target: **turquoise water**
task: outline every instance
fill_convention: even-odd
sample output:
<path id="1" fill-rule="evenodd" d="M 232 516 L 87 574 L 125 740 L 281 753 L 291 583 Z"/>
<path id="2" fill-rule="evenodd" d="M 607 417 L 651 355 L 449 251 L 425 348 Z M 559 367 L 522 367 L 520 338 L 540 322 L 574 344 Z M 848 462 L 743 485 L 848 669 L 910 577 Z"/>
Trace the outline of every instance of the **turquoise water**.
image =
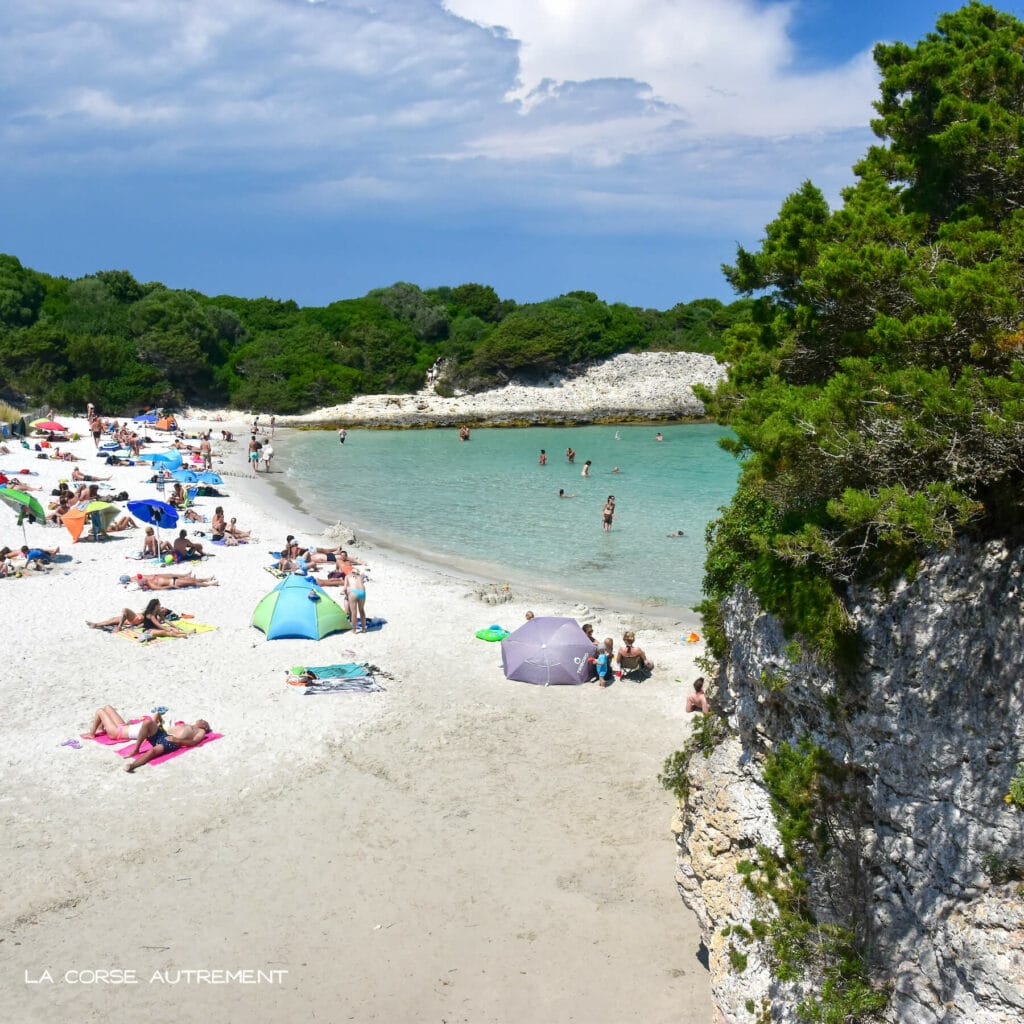
<path id="1" fill-rule="evenodd" d="M 732 496 L 738 473 L 737 462 L 716 444 L 727 431 L 712 424 L 661 426 L 665 441 L 657 442 L 653 426 L 507 429 L 475 429 L 469 442 L 460 442 L 455 430 L 351 431 L 342 446 L 333 430 L 292 434 L 274 461 L 309 511 L 328 522 L 343 521 L 369 539 L 415 553 L 422 558 L 501 581 L 530 583 L 588 597 L 688 609 L 700 600 L 705 525 Z M 616 495 L 616 513 L 611 533 L 602 531 L 601 511 L 608 494 Z M 580 472 L 586 459 L 592 460 L 591 476 L 583 479 Z M 565 452 L 570 445 L 577 452 L 575 465 L 569 465 Z M 537 464 L 542 447 L 548 454 L 547 466 Z M 682 529 L 686 536 L 669 540 L 668 534 Z M 559 488 L 578 497 L 560 500 Z"/>

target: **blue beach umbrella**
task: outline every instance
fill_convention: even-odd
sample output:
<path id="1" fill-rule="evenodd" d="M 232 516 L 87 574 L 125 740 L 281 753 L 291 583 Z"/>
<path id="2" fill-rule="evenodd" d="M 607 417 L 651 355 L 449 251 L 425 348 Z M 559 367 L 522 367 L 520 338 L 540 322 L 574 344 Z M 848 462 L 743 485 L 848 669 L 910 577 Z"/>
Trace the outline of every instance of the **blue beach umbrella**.
<path id="1" fill-rule="evenodd" d="M 146 413 L 134 418 L 133 422 L 145 424 L 155 424 L 159 418 L 156 413 Z"/>
<path id="2" fill-rule="evenodd" d="M 223 480 L 219 473 L 211 471 L 202 471 L 195 474 L 197 478 L 198 482 L 211 485 L 223 485 Z"/>
<path id="3" fill-rule="evenodd" d="M 140 499 L 127 502 L 127 508 L 132 515 L 156 527 L 159 545 L 159 532 L 161 528 L 173 529 L 178 524 L 178 511 L 168 503 L 155 499 Z"/>
<path id="4" fill-rule="evenodd" d="M 199 482 L 199 477 L 196 472 L 188 468 L 182 467 L 171 472 L 171 478 L 178 482 L 185 483 L 195 483 Z"/>

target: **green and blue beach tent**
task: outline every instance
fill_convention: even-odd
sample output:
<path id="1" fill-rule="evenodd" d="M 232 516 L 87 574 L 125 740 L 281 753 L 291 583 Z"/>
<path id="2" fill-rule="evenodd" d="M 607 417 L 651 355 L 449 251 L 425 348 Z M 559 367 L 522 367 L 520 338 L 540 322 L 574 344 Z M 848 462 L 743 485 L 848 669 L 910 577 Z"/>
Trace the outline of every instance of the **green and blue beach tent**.
<path id="1" fill-rule="evenodd" d="M 296 574 L 290 574 L 258 603 L 254 611 L 251 624 L 265 633 L 268 640 L 283 638 L 305 638 L 318 640 L 330 633 L 352 628 L 346 612 L 312 579 Z"/>

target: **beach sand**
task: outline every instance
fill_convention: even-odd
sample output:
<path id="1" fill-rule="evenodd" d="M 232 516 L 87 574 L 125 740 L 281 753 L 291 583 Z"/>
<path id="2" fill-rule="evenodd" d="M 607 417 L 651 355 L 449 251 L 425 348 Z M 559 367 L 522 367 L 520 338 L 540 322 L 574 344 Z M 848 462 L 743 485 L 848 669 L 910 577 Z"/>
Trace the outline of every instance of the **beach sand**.
<path id="1" fill-rule="evenodd" d="M 288 533 L 321 543 L 324 527 L 288 505 L 265 478 L 245 469 L 245 423 L 212 423 L 241 437 L 214 460 L 229 498 L 198 501 L 207 517 L 218 503 L 259 541 L 233 548 L 214 547 L 196 571 L 218 577 L 220 587 L 161 593 L 165 604 L 217 629 L 190 638 L 143 644 L 87 628 L 84 622 L 143 607 L 149 595 L 119 584 L 119 576 L 157 568 L 131 558 L 141 545 L 141 530 L 74 546 L 64 528 L 27 526 L 28 542 L 71 554 L 45 573 L 0 580 L 6 646 L 0 724 L 2 787 L 0 975 L 7 1021 L 93 1021 L 164 1014 L 188 1021 L 705 1022 L 712 1016 L 707 976 L 697 957 L 700 934 L 675 887 L 674 799 L 656 783 L 661 763 L 688 735 L 683 703 L 701 646 L 680 643 L 693 624 L 588 608 L 599 637 L 632 628 L 658 667 L 644 683 L 540 688 L 504 680 L 498 647 L 472 635 L 494 621 L 514 629 L 526 613 L 579 615 L 550 595 L 517 591 L 507 605 L 481 604 L 474 581 L 363 545 L 352 550 L 371 565 L 366 611 L 387 621 L 378 632 L 269 642 L 248 624 L 255 604 L 277 581 L 263 569 Z M 223 739 L 127 775 L 114 749 L 79 738 L 97 707 L 110 702 L 129 718 L 165 704 L 169 721 L 206 717 Z M 370 661 L 386 691 L 309 696 L 284 682 L 290 665 Z M 157 496 L 146 468 L 103 468 L 88 438 L 63 447 L 87 458 L 77 466 L 136 498 Z M 31 468 L 40 501 L 74 468 L 15 448 L 0 460 L 3 471 Z M 0 541 L 16 548 L 23 541 L 12 512 L 0 506 Z M 287 439 L 274 440 L 278 474 L 287 455 Z M 186 972 L 261 971 L 238 976 Z M 82 420 L 63 421 L 85 434 Z"/>

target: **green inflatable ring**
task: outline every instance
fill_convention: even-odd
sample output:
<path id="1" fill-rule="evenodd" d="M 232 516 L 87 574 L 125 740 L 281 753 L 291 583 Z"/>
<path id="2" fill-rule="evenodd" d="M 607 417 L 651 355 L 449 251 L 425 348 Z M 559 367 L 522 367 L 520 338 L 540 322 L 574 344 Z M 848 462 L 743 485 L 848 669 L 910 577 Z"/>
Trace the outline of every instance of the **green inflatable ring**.
<path id="1" fill-rule="evenodd" d="M 479 630 L 474 635 L 480 639 L 491 642 L 500 641 L 509 635 L 509 631 L 497 625 L 493 625 L 490 627 Z"/>

